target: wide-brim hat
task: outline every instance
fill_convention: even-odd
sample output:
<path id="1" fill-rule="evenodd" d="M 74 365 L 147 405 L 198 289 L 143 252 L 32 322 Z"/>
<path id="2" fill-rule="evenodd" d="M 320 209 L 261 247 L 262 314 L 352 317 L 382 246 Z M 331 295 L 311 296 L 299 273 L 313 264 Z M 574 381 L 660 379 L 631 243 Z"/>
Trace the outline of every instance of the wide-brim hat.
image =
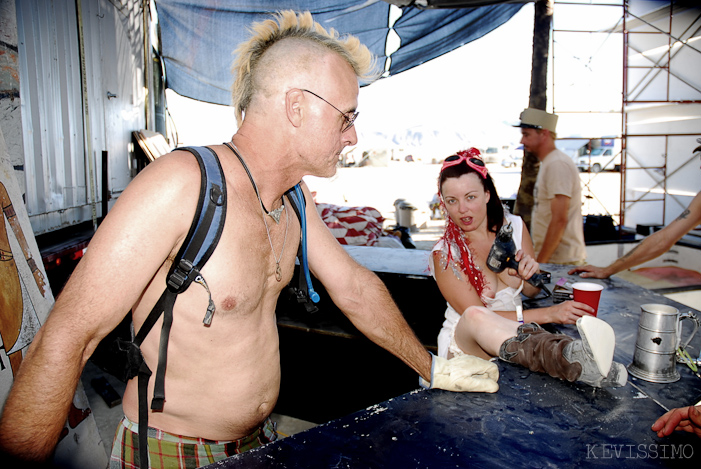
<path id="1" fill-rule="evenodd" d="M 558 116 L 539 109 L 527 108 L 520 114 L 520 123 L 513 126 L 518 127 L 540 129 L 546 129 L 552 132 L 556 132 L 556 128 L 558 119 Z"/>

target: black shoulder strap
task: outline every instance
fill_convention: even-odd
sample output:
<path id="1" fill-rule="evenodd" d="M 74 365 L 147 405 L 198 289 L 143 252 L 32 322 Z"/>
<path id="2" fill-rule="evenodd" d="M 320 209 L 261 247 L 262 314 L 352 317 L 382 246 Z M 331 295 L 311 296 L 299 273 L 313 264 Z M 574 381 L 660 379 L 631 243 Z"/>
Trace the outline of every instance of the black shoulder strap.
<path id="1" fill-rule="evenodd" d="M 178 294 L 184 292 L 194 280 L 200 276 L 200 271 L 216 248 L 224 226 L 226 213 L 226 185 L 223 170 L 215 152 L 207 147 L 184 147 L 178 149 L 190 151 L 196 158 L 199 164 L 201 173 L 201 183 L 198 204 L 189 232 L 171 267 L 166 282 L 166 288 L 135 337 L 133 344 L 138 349 L 162 314 L 164 318 L 160 339 L 158 364 L 151 409 L 155 411 L 162 411 L 165 402 L 164 381 L 167 362 L 167 352 L 170 329 L 173 318 L 172 310 Z M 138 351 L 140 360 L 137 370 L 133 370 L 132 377 L 138 374 L 139 413 L 139 467 L 148 468 L 148 423 L 147 388 L 151 372 Z M 213 312 L 213 304 L 211 297 L 206 317 L 210 317 Z"/>

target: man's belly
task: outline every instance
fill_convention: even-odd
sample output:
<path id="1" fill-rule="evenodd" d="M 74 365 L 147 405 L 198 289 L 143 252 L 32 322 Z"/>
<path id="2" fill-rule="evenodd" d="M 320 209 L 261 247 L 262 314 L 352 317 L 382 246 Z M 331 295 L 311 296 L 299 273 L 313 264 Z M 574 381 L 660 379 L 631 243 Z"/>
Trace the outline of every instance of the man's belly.
<path id="1" fill-rule="evenodd" d="M 169 348 L 165 385 L 165 404 L 162 412 L 149 411 L 149 426 L 179 435 L 217 440 L 235 440 L 250 434 L 270 415 L 278 398 L 280 383 L 280 365 L 278 344 L 276 335 L 255 345 L 248 343 L 233 345 L 237 340 L 232 337 L 228 344 L 212 345 L 206 348 L 174 346 L 172 338 Z M 138 408 L 137 377 L 128 383 L 123 399 L 124 414 L 132 421 L 138 422 Z M 147 360 L 152 371 L 148 391 L 148 404 L 149 410 L 153 393 L 156 371 L 156 361 Z M 153 354 L 144 352 L 145 356 Z"/>

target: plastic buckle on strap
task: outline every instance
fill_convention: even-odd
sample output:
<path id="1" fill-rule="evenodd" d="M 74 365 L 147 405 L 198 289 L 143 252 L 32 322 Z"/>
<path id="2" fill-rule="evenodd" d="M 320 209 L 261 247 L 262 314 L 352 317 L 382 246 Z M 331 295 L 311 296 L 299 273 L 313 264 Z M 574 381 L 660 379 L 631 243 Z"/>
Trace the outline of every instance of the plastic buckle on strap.
<path id="1" fill-rule="evenodd" d="M 294 289 L 294 291 L 297 301 L 297 303 L 304 303 L 308 301 L 310 301 L 309 300 L 305 292 L 300 288 L 301 289 Z"/>
<path id="2" fill-rule="evenodd" d="M 155 397 L 152 399 L 151 406 L 151 410 L 155 411 L 156 412 L 162 412 L 164 407 L 165 398 L 159 398 Z"/>
<path id="3" fill-rule="evenodd" d="M 298 304 L 302 303 L 308 313 L 316 313 L 319 309 L 310 299 L 306 293 L 302 288 L 297 289 L 293 289 Z"/>
<path id="4" fill-rule="evenodd" d="M 222 206 L 223 204 L 223 193 L 221 187 L 217 184 L 212 184 L 212 188 L 210 190 L 210 199 L 214 204 L 218 206 Z"/>
<path id="5" fill-rule="evenodd" d="M 181 259 L 178 265 L 174 270 L 172 274 L 168 277 L 167 282 L 168 287 L 172 290 L 176 291 L 180 290 L 187 279 L 189 275 L 192 271 L 194 266 L 192 262 L 186 259 Z"/>

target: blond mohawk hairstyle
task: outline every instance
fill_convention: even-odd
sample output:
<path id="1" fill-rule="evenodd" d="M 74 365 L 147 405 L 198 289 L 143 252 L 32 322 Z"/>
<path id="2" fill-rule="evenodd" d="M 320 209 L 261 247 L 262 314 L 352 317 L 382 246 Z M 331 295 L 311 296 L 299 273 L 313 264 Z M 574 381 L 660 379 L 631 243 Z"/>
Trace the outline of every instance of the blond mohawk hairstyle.
<path id="1" fill-rule="evenodd" d="M 360 43 L 359 39 L 351 35 L 340 37 L 332 27 L 328 32 L 320 24 L 314 21 L 310 12 L 302 12 L 298 14 L 291 10 L 276 12 L 274 18 L 253 24 L 251 28 L 252 37 L 248 41 L 243 43 L 235 50 L 236 58 L 231 68 L 235 80 L 232 86 L 232 99 L 238 127 L 242 122 L 243 114 L 249 105 L 258 86 L 256 75 L 257 66 L 270 47 L 282 40 L 290 38 L 309 40 L 338 54 L 352 67 L 358 79 L 364 82 L 371 82 L 377 78 L 376 59 L 366 46 Z"/>

